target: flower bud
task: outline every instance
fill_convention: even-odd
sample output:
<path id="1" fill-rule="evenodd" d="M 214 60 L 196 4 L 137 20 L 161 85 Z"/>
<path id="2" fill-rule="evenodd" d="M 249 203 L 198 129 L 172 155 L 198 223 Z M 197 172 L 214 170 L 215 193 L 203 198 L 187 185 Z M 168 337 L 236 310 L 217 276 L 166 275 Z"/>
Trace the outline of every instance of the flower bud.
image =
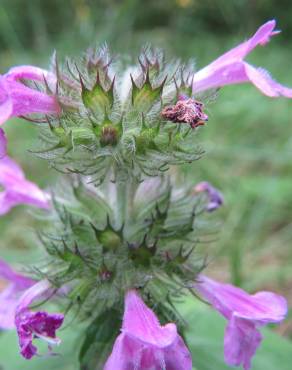
<path id="1" fill-rule="evenodd" d="M 86 108 L 88 108 L 94 112 L 99 111 L 103 112 L 111 108 L 113 104 L 114 100 L 114 96 L 113 92 L 114 86 L 114 78 L 110 86 L 107 91 L 101 83 L 98 71 L 95 85 L 93 86 L 92 90 L 86 88 L 82 79 L 80 75 L 80 80 L 82 87 L 82 100 Z"/>

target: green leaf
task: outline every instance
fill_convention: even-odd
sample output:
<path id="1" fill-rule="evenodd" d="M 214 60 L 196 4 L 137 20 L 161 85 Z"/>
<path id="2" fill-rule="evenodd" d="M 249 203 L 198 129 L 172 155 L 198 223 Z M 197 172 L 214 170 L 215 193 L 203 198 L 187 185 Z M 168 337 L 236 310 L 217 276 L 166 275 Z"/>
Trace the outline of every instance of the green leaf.
<path id="1" fill-rule="evenodd" d="M 119 313 L 116 310 L 112 309 L 111 310 L 107 310 L 97 317 L 89 326 L 86 332 L 84 340 L 79 354 L 79 358 L 81 369 L 92 370 L 97 369 L 101 369 L 111 351 L 113 343 L 119 332 L 121 322 Z"/>
<path id="2" fill-rule="evenodd" d="M 185 333 L 187 343 L 192 353 L 193 361 L 193 365 L 198 370 L 227 370 L 231 368 L 224 363 L 223 347 L 224 331 L 226 324 L 226 320 L 217 313 L 205 305 L 197 302 L 187 301 L 189 302 L 181 307 L 183 316 L 188 318 L 189 325 Z M 261 346 L 258 350 L 252 361 L 252 370 L 273 370 L 277 369 L 286 370 L 291 370 L 291 363 L 292 343 L 276 334 L 271 330 L 267 328 L 262 330 L 264 338 Z"/>

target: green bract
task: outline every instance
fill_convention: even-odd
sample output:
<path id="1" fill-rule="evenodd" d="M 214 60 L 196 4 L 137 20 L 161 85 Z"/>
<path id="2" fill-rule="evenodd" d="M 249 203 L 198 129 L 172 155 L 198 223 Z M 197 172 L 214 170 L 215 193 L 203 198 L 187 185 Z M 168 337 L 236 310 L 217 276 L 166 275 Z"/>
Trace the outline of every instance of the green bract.
<path id="1" fill-rule="evenodd" d="M 125 292 L 132 287 L 140 288 L 151 297 L 161 297 L 171 300 L 187 287 L 192 285 L 196 274 L 204 267 L 204 262 L 193 253 L 195 244 L 205 238 L 206 226 L 196 217 L 205 210 L 205 204 L 199 195 L 194 196 L 191 189 L 185 190 L 178 194 L 166 179 L 158 178 L 144 181 L 122 195 L 123 199 L 119 199 L 120 184 L 112 184 L 108 187 L 103 185 L 97 189 L 91 185 L 86 185 L 80 182 L 71 189 L 68 183 L 63 192 L 55 196 L 48 229 L 40 235 L 41 240 L 52 260 L 52 267 L 43 271 L 55 286 L 61 286 L 72 283 L 75 287 L 68 296 L 73 304 L 82 304 L 81 311 L 85 315 L 95 316 L 106 308 L 114 308 L 122 302 Z M 125 210 L 119 207 L 120 202 L 127 204 Z"/>
<path id="2" fill-rule="evenodd" d="M 176 62 L 167 63 L 162 52 L 145 49 L 138 58 L 138 65 L 125 68 L 120 60 L 111 59 L 107 47 L 88 52 L 79 60 L 70 60 L 60 66 L 55 56 L 52 65 L 53 72 L 57 77 L 57 86 L 56 97 L 62 107 L 62 112 L 59 117 L 47 117 L 47 124 L 41 124 L 40 145 L 35 151 L 37 155 L 48 160 L 50 164 L 58 170 L 82 174 L 95 184 L 103 182 L 107 174 L 121 170 L 128 176 L 139 178 L 143 175 L 154 176 L 166 171 L 170 165 L 187 163 L 197 159 L 202 155 L 202 150 L 195 142 L 196 131 L 186 124 L 171 122 L 162 117 L 161 112 L 164 107 L 176 103 L 179 96 L 192 95 L 192 68 Z"/>

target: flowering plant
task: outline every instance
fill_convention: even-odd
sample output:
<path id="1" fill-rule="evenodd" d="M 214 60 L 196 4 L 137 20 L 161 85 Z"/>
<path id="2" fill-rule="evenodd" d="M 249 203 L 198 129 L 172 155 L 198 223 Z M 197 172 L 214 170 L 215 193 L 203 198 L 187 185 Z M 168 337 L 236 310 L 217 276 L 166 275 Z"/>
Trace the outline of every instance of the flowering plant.
<path id="1" fill-rule="evenodd" d="M 268 73 L 245 62 L 244 57 L 258 45 L 265 45 L 275 33 L 275 21 L 268 21 L 250 39 L 229 51 L 200 71 L 194 71 L 191 64 L 183 65 L 176 61 L 167 64 L 163 52 L 148 48 L 143 49 L 136 66 L 131 66 L 125 70 L 122 61 L 113 61 L 106 47 L 90 50 L 79 60 L 69 60 L 61 66 L 55 54 L 50 72 L 31 66 L 14 67 L 0 78 L 0 124 L 14 115 L 35 123 L 39 131 L 39 142 L 33 152 L 62 174 L 64 179 L 51 194 L 42 190 L 26 179 L 21 169 L 7 154 L 7 141 L 4 131 L 0 128 L 0 183 L 4 189 L 0 194 L 0 215 L 5 213 L 18 204 L 27 204 L 43 209 L 41 216 L 47 220 L 44 230 L 38 231 L 39 238 L 46 251 L 46 262 L 32 267 L 30 276 L 21 275 L 0 260 L 0 277 L 7 281 L 7 285 L 0 295 L 0 329 L 16 329 L 19 339 L 20 353 L 27 360 L 38 354 L 36 339 L 46 340 L 50 354 L 53 345 L 60 344 L 57 333 L 64 321 L 72 317 L 88 325 L 79 358 L 81 369 L 129 369 L 154 370 L 192 369 L 192 357 L 184 336 L 185 321 L 177 310 L 176 303 L 190 293 L 200 297 L 211 305 L 228 321 L 224 341 L 225 362 L 233 367 L 242 365 L 245 370 L 251 369 L 251 360 L 262 340 L 260 327 L 272 323 L 279 323 L 286 317 L 287 305 L 283 297 L 271 292 L 261 292 L 251 295 L 237 287 L 217 282 L 202 274 L 207 260 L 196 252 L 195 245 L 205 240 L 207 231 L 205 216 L 223 205 L 223 195 L 207 181 L 177 186 L 179 176 L 172 168 L 201 158 L 203 151 L 197 143 L 197 131 L 208 121 L 202 92 L 235 83 L 252 82 L 264 95 L 292 97 L 292 90 L 273 80 Z M 62 312 L 56 313 L 38 310 L 49 301 L 61 304 Z"/>

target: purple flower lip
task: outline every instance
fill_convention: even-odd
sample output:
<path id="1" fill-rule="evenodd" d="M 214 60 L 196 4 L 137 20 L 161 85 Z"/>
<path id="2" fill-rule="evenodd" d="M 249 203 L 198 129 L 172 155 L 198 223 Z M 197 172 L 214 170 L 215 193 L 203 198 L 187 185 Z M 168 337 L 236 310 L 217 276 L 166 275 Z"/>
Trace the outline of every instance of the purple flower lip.
<path id="1" fill-rule="evenodd" d="M 131 290 L 126 294 L 125 303 L 125 309 L 121 333 L 116 340 L 112 352 L 105 365 L 104 370 L 119 370 L 136 368 L 142 370 L 166 368 L 164 369 L 188 370 L 192 370 L 192 363 L 191 356 L 182 339 L 178 334 L 175 324 L 171 323 L 161 326 L 153 311 L 148 308 L 135 290 Z"/>
<path id="2" fill-rule="evenodd" d="M 271 37 L 279 33 L 280 31 L 274 30 L 276 26 L 275 20 L 271 20 L 262 25 L 252 37 L 224 54 L 208 65 L 194 74 L 193 81 L 193 93 L 196 94 L 196 93 L 210 89 L 218 88 L 226 85 L 237 84 L 246 82 L 250 82 L 256 86 L 262 93 L 270 97 L 277 97 L 282 96 L 292 98 L 292 89 L 284 86 L 275 81 L 266 70 L 252 66 L 243 60 L 257 45 L 265 45 L 269 42 Z"/>
<path id="3" fill-rule="evenodd" d="M 32 312 L 28 310 L 24 310 L 16 315 L 16 323 L 17 331 L 19 338 L 19 342 L 21 350 L 21 354 L 25 359 L 30 359 L 37 354 L 37 349 L 32 343 L 33 339 L 41 339 L 45 341 L 50 345 L 59 345 L 62 341 L 56 337 L 56 330 L 60 328 L 62 324 L 64 319 L 64 315 L 58 313 L 50 314 L 44 311 Z"/>
<path id="4" fill-rule="evenodd" d="M 32 303 L 37 300 L 46 298 L 51 295 L 51 286 L 49 282 L 45 280 L 37 283 L 34 281 L 13 271 L 9 265 L 0 259 L 0 277 L 9 283 L 0 293 L 0 329 L 8 330 L 16 328 L 18 335 L 21 355 L 26 359 L 30 359 L 37 354 L 37 349 L 32 343 L 34 339 L 40 339 L 44 340 L 50 345 L 56 345 L 60 344 L 60 339 L 56 337 L 56 330 L 60 328 L 64 319 L 64 315 L 59 313 L 48 313 L 44 311 L 33 312 L 28 308 Z"/>
<path id="5" fill-rule="evenodd" d="M 278 323 L 285 319 L 287 312 L 287 303 L 284 297 L 275 294 L 271 292 L 264 291 L 251 295 L 239 288 L 228 284 L 222 284 L 200 274 L 197 282 L 194 286 L 204 299 L 210 303 L 216 310 L 228 320 L 228 324 L 226 328 L 224 342 L 224 353 L 226 363 L 232 366 L 243 366 L 244 370 L 249 370 L 251 367 L 251 360 L 262 340 L 262 337 L 259 328 L 270 323 Z"/>
<path id="6" fill-rule="evenodd" d="M 46 279 L 35 284 L 25 291 L 17 303 L 17 307 L 15 313 L 15 324 L 19 338 L 20 352 L 23 357 L 27 359 L 30 359 L 37 354 L 37 347 L 33 345 L 33 340 L 37 338 L 44 340 L 49 344 L 49 349 L 52 344 L 57 345 L 61 343 L 60 339 L 56 337 L 56 331 L 62 326 L 64 319 L 64 315 L 60 313 L 50 313 L 43 311 L 32 312 L 28 307 L 34 302 L 38 300 L 45 299 L 51 295 L 51 291 L 52 289 L 50 284 Z"/>

